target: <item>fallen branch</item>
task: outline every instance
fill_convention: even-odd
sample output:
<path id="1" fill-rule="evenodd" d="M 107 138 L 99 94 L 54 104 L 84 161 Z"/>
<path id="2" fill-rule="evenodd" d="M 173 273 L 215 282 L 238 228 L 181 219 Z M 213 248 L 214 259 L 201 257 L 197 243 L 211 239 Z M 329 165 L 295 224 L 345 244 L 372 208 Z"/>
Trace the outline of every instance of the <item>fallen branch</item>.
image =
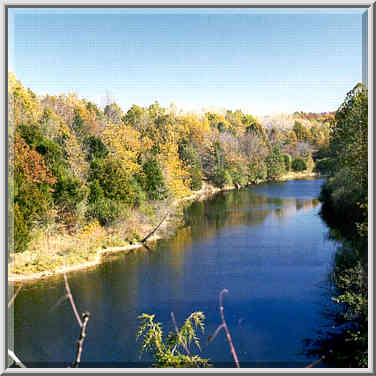
<path id="1" fill-rule="evenodd" d="M 151 237 L 159 228 L 168 216 L 169 214 L 167 211 L 167 213 L 156 227 L 143 239 L 140 241 L 143 243 L 145 243 L 149 237 Z"/>

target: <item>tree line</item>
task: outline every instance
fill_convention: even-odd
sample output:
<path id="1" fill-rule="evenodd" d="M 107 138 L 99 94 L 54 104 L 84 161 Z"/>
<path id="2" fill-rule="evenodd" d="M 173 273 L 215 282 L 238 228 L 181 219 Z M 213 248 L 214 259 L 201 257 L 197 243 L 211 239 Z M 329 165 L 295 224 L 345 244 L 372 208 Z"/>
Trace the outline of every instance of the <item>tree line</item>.
<path id="1" fill-rule="evenodd" d="M 239 110 L 229 110 L 218 113 L 185 113 L 172 106 L 163 109 L 157 102 L 145 107 L 134 105 L 125 112 L 117 103 L 109 103 L 102 108 L 90 101 L 78 98 L 75 94 L 49 95 L 37 96 L 32 90 L 25 88 L 11 72 L 8 78 L 8 96 L 10 189 L 14 223 L 14 250 L 18 252 L 26 250 L 33 236 L 33 231 L 51 223 L 61 223 L 60 230 L 73 234 L 85 225 L 95 222 L 104 227 L 126 221 L 130 210 L 141 210 L 147 216 L 152 203 L 172 199 L 179 199 L 201 189 L 204 182 L 217 186 L 242 186 L 264 180 L 276 180 L 288 171 L 312 171 L 314 167 L 314 153 L 328 146 L 332 113 L 308 114 L 301 112 L 292 115 L 293 123 L 288 127 L 280 127 L 276 121 L 267 123 Z"/>

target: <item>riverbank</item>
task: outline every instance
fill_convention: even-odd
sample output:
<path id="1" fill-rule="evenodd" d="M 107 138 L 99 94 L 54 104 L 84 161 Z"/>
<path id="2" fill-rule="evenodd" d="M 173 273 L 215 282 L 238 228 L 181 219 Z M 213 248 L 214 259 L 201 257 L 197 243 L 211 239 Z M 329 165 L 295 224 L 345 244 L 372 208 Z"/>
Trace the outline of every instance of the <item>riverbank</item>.
<path id="1" fill-rule="evenodd" d="M 152 232 L 154 227 L 149 223 L 142 226 L 143 233 L 138 236 L 138 240 L 126 240 L 120 239 L 120 229 L 118 233 L 112 229 L 106 230 L 97 225 L 91 225 L 78 234 L 70 235 L 55 235 L 49 239 L 47 234 L 41 234 L 43 241 L 35 244 L 34 249 L 12 255 L 12 260 L 8 265 L 8 281 L 17 283 L 45 278 L 80 270 L 94 267 L 100 264 L 104 258 L 117 253 L 128 253 L 146 246 L 140 240 Z M 221 188 L 203 182 L 202 188 L 189 196 L 170 202 L 165 220 L 154 234 L 147 239 L 146 245 L 163 238 L 175 230 L 179 221 L 176 217 L 179 209 L 193 201 L 205 199 L 221 191 L 237 189 L 235 186 L 225 186 Z M 285 181 L 313 177 L 317 177 L 317 173 L 299 172 L 292 172 L 280 177 L 279 181 Z M 259 180 L 255 184 L 265 183 L 267 181 Z"/>

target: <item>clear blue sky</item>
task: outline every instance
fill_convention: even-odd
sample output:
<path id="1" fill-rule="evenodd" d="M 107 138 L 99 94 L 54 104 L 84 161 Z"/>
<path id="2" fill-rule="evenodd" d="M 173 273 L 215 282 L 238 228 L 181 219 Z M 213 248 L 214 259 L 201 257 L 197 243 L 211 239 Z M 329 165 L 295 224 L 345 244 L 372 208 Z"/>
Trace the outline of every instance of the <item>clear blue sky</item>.
<path id="1" fill-rule="evenodd" d="M 255 115 L 260 115 L 277 112 L 312 111 L 328 111 L 335 110 L 353 86 L 362 79 L 362 9 L 309 10 L 243 9 L 113 9 L 107 10 L 73 9 L 9 9 L 9 67 L 24 84 L 38 94 L 59 94 L 73 91 L 100 104 L 107 90 L 125 110 L 133 104 L 148 105 L 156 100 L 166 107 L 172 102 L 187 109 L 214 106 L 232 109 L 239 108 Z"/>

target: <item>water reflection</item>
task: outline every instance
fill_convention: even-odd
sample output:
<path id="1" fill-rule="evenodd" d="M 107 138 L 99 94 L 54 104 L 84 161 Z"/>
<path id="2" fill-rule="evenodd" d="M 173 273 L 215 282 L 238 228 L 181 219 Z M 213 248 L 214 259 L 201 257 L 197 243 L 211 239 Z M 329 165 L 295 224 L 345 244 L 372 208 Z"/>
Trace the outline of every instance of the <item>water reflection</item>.
<path id="1" fill-rule="evenodd" d="M 213 332 L 219 323 L 217 296 L 220 290 L 225 287 L 231 291 L 224 301 L 226 317 L 241 363 L 248 367 L 260 366 L 267 367 L 279 366 L 300 367 L 311 361 L 302 351 L 302 340 L 312 334 L 320 321 L 319 309 L 326 300 L 317 284 L 327 277 L 334 248 L 333 243 L 325 236 L 326 228 L 318 215 L 320 206 L 317 199 L 322 181 L 312 180 L 266 185 L 240 191 L 223 192 L 205 201 L 195 202 L 184 212 L 185 224 L 172 238 L 159 241 L 149 251 L 145 249 L 126 255 L 117 255 L 93 270 L 69 274 L 71 288 L 80 311 L 88 310 L 92 315 L 88 327 L 88 335 L 82 361 L 89 366 L 114 366 L 123 367 L 128 365 L 145 366 L 138 358 L 139 346 L 136 342 L 137 316 L 142 313 L 155 313 L 167 330 L 172 329 L 170 311 L 175 313 L 178 324 L 191 312 L 199 310 L 206 314 L 207 335 Z M 30 283 L 20 293 L 15 306 L 15 349 L 26 363 L 44 361 L 44 366 L 52 366 L 54 361 L 72 361 L 78 328 L 69 305 L 65 302 L 53 310 L 49 310 L 64 293 L 62 278 L 45 281 Z M 232 366 L 232 358 L 222 332 L 209 346 L 203 346 L 203 355 L 221 366 Z"/>

